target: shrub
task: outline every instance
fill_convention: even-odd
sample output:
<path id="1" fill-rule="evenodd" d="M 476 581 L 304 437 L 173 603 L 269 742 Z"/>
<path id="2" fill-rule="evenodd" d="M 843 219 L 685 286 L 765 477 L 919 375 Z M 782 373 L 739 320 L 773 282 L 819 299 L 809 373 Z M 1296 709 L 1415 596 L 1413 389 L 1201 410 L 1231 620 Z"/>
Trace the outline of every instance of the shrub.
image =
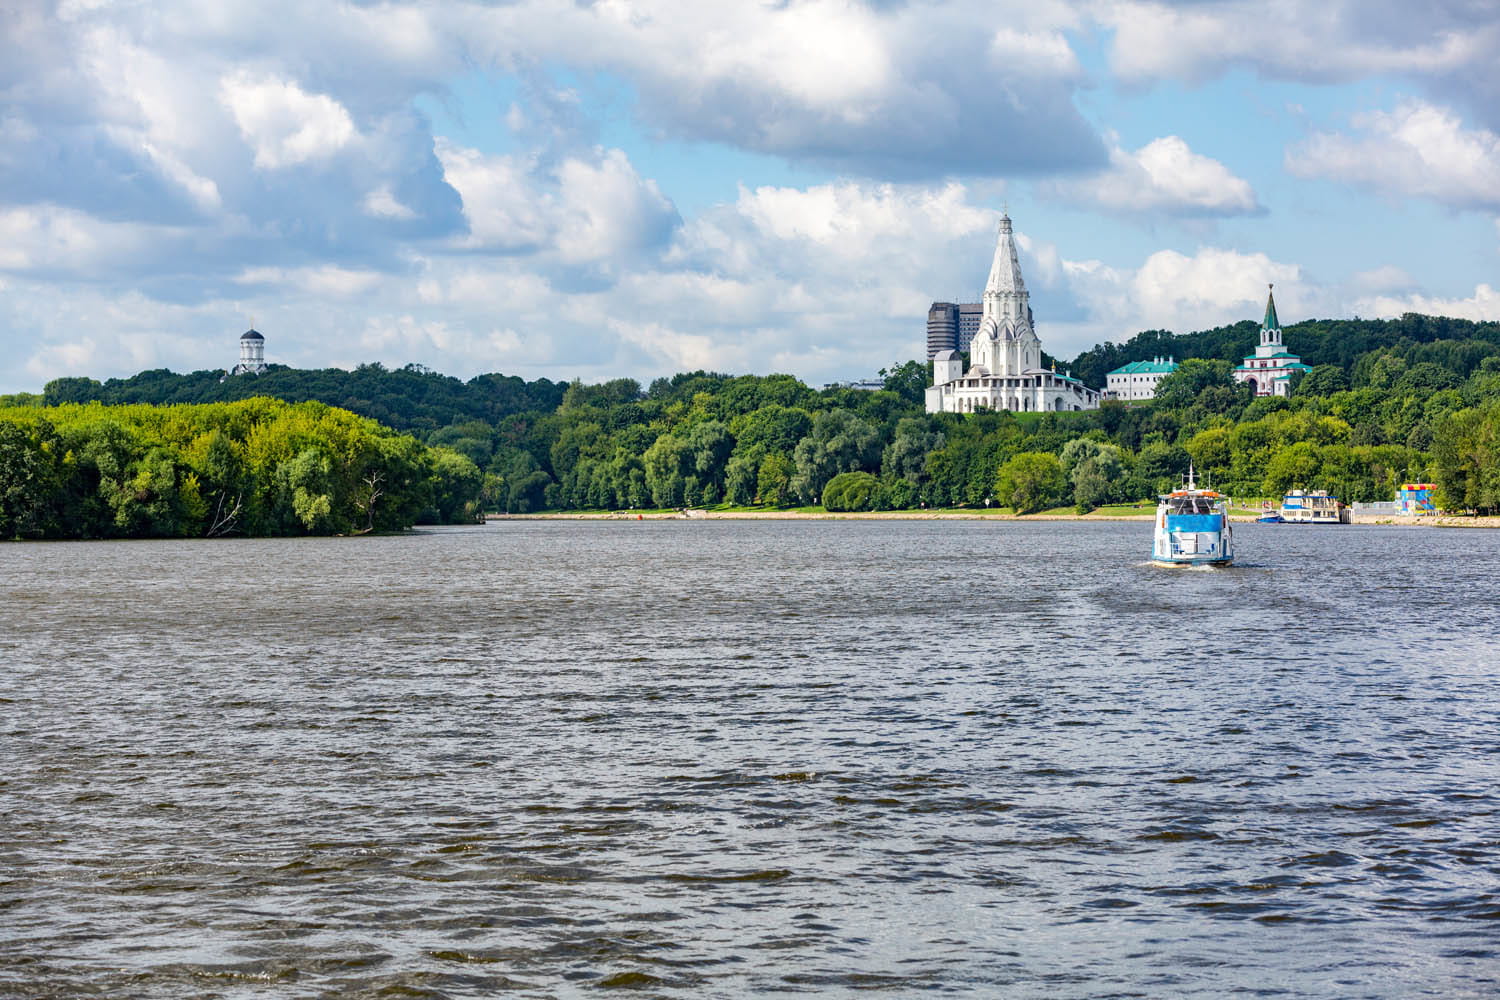
<path id="1" fill-rule="evenodd" d="M 878 485 L 878 481 L 872 474 L 864 472 L 850 472 L 837 475 L 828 481 L 823 491 L 823 507 L 830 512 L 851 512 L 868 510 Z"/>

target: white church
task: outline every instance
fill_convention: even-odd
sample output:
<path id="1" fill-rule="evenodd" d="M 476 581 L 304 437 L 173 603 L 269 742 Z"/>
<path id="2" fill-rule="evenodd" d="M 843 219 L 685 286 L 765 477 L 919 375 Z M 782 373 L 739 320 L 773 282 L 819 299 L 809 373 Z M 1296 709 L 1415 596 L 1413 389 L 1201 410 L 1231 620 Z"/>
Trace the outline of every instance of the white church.
<path id="1" fill-rule="evenodd" d="M 1249 384 L 1256 396 L 1290 396 L 1292 377 L 1298 372 L 1307 373 L 1312 369 L 1286 350 L 1275 306 L 1273 286 L 1268 286 L 1268 298 L 1260 334 L 1260 342 L 1254 355 L 1244 357 L 1243 362 L 1232 374 L 1236 381 Z"/>
<path id="2" fill-rule="evenodd" d="M 961 354 L 952 350 L 940 351 L 933 359 L 933 384 L 926 391 L 926 412 L 969 412 L 984 410 L 1035 411 L 1077 411 L 1098 408 L 1101 394 L 1074 378 L 1041 367 L 1041 343 L 1034 330 L 1032 312 L 1020 269 L 1009 213 L 1001 216 L 997 244 L 983 299 L 983 313 L 979 328 L 970 343 L 971 367 L 965 373 Z"/>

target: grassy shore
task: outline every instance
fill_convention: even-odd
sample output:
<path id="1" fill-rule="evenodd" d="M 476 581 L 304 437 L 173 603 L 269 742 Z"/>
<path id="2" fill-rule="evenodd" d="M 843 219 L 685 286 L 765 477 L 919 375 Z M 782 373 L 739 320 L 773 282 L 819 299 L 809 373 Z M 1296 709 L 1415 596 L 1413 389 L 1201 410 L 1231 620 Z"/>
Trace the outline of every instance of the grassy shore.
<path id="1" fill-rule="evenodd" d="M 1105 506 L 1080 516 L 1073 507 L 1061 507 L 1020 516 L 1011 508 L 953 508 L 852 512 L 830 512 L 820 506 L 782 508 L 719 506 L 681 510 L 665 509 L 575 511 L 526 514 L 489 514 L 490 519 L 567 519 L 584 520 L 725 519 L 912 520 L 950 519 L 960 520 L 1145 521 L 1154 517 L 1155 505 L 1118 504 Z M 1239 519 L 1240 510 L 1232 513 Z"/>
<path id="2" fill-rule="evenodd" d="M 789 520 L 985 520 L 1008 521 L 1105 521 L 1148 522 L 1154 517 L 1155 505 L 1142 503 L 1106 505 L 1081 516 L 1073 507 L 1061 507 L 1021 516 L 1009 508 L 956 508 L 853 512 L 830 512 L 819 506 L 780 508 L 719 506 L 706 508 L 574 511 L 519 514 L 488 514 L 487 520 L 690 520 L 696 519 Z M 1355 516 L 1355 525 L 1388 525 L 1418 527 L 1471 527 L 1500 528 L 1500 517 L 1444 516 L 1400 517 L 1382 516 Z M 1263 512 L 1258 504 L 1231 507 L 1231 521 L 1238 523 L 1254 522 Z M 1298 530 L 1300 526 L 1287 526 L 1289 530 Z"/>

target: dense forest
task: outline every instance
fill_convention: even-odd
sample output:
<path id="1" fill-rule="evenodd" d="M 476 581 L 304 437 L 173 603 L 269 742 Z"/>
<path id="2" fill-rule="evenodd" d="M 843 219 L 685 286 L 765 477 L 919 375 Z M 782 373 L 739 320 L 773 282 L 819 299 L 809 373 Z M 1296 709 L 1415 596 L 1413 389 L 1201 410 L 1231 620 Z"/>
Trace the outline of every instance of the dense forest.
<path id="1" fill-rule="evenodd" d="M 105 406 L 100 404 L 26 405 L 0 408 L 0 538 L 218 537 L 236 535 L 349 534 L 402 530 L 420 522 L 472 522 L 478 518 L 482 473 L 469 459 L 452 450 L 430 447 L 360 416 L 316 402 L 296 403 L 260 398 L 233 403 Z"/>
<path id="2" fill-rule="evenodd" d="M 61 379 L 0 414 L 0 537 L 36 531 L 38 522 L 16 520 L 16 455 L 46 445 L 58 475 L 73 476 L 69 502 L 45 515 L 72 534 L 221 533 L 225 477 L 206 465 L 205 425 L 167 437 L 148 406 L 111 410 L 82 400 L 167 404 L 210 393 L 322 398 L 416 435 L 425 444 L 366 425 L 367 435 L 411 451 L 411 471 L 387 476 L 416 484 L 387 523 L 372 518 L 362 502 L 365 465 L 333 458 L 299 460 L 306 450 L 293 439 L 268 459 L 257 458 L 234 532 L 359 530 L 471 515 L 475 496 L 485 509 L 502 511 L 660 509 L 690 506 L 815 506 L 843 510 L 1001 506 L 1023 512 L 1146 500 L 1175 485 L 1190 464 L 1239 498 L 1275 497 L 1291 487 L 1326 488 L 1347 501 L 1388 500 L 1402 481 L 1435 481 L 1440 505 L 1452 510 L 1500 511 L 1500 324 L 1410 315 L 1392 321 L 1311 321 L 1283 328 L 1288 348 L 1312 367 L 1287 398 L 1252 398 L 1230 370 L 1257 342 L 1253 322 L 1179 336 L 1155 330 L 1089 350 L 1065 367 L 1095 386 L 1117 365 L 1160 355 L 1190 358 L 1160 384 L 1156 401 L 1076 413 L 925 414 L 922 403 L 929 367 L 915 360 L 884 369 L 885 390 L 812 389 L 790 375 L 736 376 L 698 371 L 640 384 L 628 378 L 592 385 L 485 375 L 465 383 L 412 366 L 392 371 L 371 364 L 351 373 L 286 371 L 219 381 L 217 373 L 147 372 L 125 380 Z M 130 489 L 158 445 L 170 451 L 181 496 L 179 513 L 146 530 Z M 83 426 L 116 418 L 134 428 L 135 450 L 106 468 L 79 435 Z M 103 500 L 79 506 L 94 482 Z M 243 452 L 250 439 L 223 429 Z"/>

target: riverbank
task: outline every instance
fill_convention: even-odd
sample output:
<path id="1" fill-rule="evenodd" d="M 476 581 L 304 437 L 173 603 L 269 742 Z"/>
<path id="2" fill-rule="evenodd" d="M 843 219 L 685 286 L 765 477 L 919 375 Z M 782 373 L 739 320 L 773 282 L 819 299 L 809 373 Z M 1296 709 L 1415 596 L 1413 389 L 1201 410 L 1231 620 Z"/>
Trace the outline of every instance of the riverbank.
<path id="1" fill-rule="evenodd" d="M 1153 516 L 1151 512 L 1135 515 L 1086 515 L 1047 513 L 1020 515 L 999 512 L 900 510 L 896 511 L 822 512 L 799 510 L 773 511 L 725 511 L 688 509 L 681 511 L 622 512 L 550 512 L 531 514 L 488 514 L 487 520 L 546 520 L 551 519 L 574 520 L 1009 520 L 1034 521 L 1150 521 Z"/>
<path id="2" fill-rule="evenodd" d="M 1143 508 L 1141 513 L 1095 512 L 1083 515 L 1054 511 L 1025 515 L 997 511 L 915 510 L 850 512 L 825 512 L 802 510 L 765 511 L 688 509 L 679 511 L 611 511 L 549 512 L 522 514 L 487 514 L 486 521 L 525 520 L 907 520 L 1064 521 L 1150 523 L 1155 510 Z M 1355 515 L 1352 524 L 1412 527 L 1500 528 L 1500 517 L 1442 516 L 1411 517 Z M 1232 523 L 1254 523 L 1257 516 L 1252 514 L 1231 514 Z"/>

